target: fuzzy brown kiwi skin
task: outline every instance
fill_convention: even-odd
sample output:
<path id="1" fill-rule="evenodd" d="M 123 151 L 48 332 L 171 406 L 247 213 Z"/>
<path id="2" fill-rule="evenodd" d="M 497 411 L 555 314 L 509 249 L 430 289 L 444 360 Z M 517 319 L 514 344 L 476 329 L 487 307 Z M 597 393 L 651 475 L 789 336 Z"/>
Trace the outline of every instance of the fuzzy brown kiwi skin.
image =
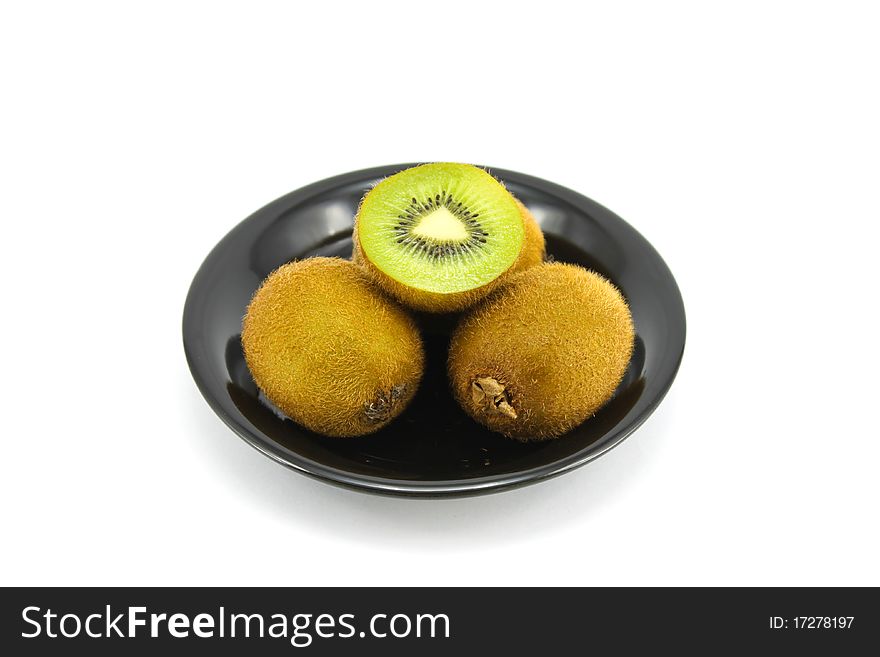
<path id="1" fill-rule="evenodd" d="M 387 275 L 375 266 L 364 253 L 358 238 L 358 225 L 356 220 L 353 233 L 353 248 L 352 261 L 363 268 L 372 281 L 383 290 L 409 308 L 423 312 L 438 313 L 451 313 L 463 311 L 471 307 L 504 284 L 506 278 L 515 273 L 540 264 L 545 258 L 545 239 L 540 227 L 529 210 L 516 198 L 524 226 L 523 246 L 517 258 L 508 270 L 482 287 L 466 291 L 444 294 L 419 290 L 403 284 Z"/>
<path id="2" fill-rule="evenodd" d="M 530 211 L 520 200 L 515 198 L 518 207 L 523 218 L 525 231 L 523 250 L 508 274 L 513 274 L 535 266 L 541 264 L 546 256 L 546 244 L 544 235 L 539 225 Z"/>
<path id="3" fill-rule="evenodd" d="M 361 269 L 348 261 L 337 258 L 311 258 L 282 266 L 269 275 L 254 295 L 243 320 L 242 343 L 246 362 L 256 383 L 270 401 L 291 419 L 314 432 L 333 437 L 352 437 L 373 433 L 393 421 L 407 406 L 417 391 L 424 367 L 424 351 L 417 325 L 405 310 L 374 288 Z"/>
<path id="4" fill-rule="evenodd" d="M 545 440 L 561 436 L 591 416 L 609 400 L 624 374 L 632 353 L 634 338 L 632 319 L 625 301 L 617 289 L 605 279 L 578 266 L 559 263 L 547 263 L 513 275 L 504 288 L 497 291 L 462 318 L 451 339 L 448 364 L 450 386 L 457 401 L 469 415 L 492 430 L 519 440 Z"/>

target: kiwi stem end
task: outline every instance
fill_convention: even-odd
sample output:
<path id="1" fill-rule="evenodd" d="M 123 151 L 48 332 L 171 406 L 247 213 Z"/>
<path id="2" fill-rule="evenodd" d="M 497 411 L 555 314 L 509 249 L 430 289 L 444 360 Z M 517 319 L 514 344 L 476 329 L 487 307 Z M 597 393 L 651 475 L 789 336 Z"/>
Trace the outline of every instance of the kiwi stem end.
<path id="1" fill-rule="evenodd" d="M 390 391 L 386 393 L 384 390 L 378 390 L 373 401 L 364 405 L 364 414 L 369 421 L 374 422 L 384 422 L 391 417 L 398 402 L 404 395 L 407 389 L 407 384 L 399 384 L 391 387 Z"/>
<path id="2" fill-rule="evenodd" d="M 499 413 L 511 419 L 517 419 L 517 414 L 514 408 L 510 405 L 508 397 L 504 386 L 495 379 L 490 377 L 479 377 L 473 380 L 471 387 L 472 401 L 486 411 Z"/>

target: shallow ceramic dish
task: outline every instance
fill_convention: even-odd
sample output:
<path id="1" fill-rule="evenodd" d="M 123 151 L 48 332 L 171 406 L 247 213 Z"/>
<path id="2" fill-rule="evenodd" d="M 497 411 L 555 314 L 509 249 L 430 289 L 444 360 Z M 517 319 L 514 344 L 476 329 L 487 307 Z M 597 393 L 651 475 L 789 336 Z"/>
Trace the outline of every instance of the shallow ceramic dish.
<path id="1" fill-rule="evenodd" d="M 607 209 L 580 194 L 546 181 L 512 171 L 490 169 L 532 212 L 546 234 L 548 253 L 555 260 L 580 264 L 605 275 L 620 288 L 630 304 L 637 332 L 634 355 L 614 398 L 593 417 L 560 439 L 526 444 L 503 438 L 472 421 L 459 409 L 448 390 L 445 369 L 448 338 L 453 319 L 420 314 L 427 355 L 427 368 L 420 390 L 408 409 L 395 422 L 372 436 L 346 439 L 327 438 L 313 433 L 278 415 L 260 394 L 245 365 L 240 342 L 241 320 L 252 294 L 266 275 L 286 261 L 314 256 L 350 256 L 352 221 L 360 198 L 376 181 L 411 165 L 392 165 L 344 174 L 312 184 L 275 200 L 240 223 L 215 246 L 200 268 L 191 285 L 184 310 L 183 333 L 185 351 L 193 377 L 209 405 L 232 430 L 263 454 L 290 468 L 322 480 L 368 492 L 406 496 L 443 497 L 494 492 L 546 479 L 585 464 L 617 445 L 641 425 L 662 400 L 677 372 L 685 344 L 685 312 L 675 279 L 657 252 L 637 231 Z"/>

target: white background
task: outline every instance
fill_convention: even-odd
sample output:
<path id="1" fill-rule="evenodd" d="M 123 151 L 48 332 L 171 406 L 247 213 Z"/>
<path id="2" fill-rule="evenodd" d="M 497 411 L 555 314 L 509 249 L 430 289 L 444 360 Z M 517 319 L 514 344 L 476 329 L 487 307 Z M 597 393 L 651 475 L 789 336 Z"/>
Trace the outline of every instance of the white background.
<path id="1" fill-rule="evenodd" d="M 880 158 L 879 24 L 873 3 L 608 3 L 596 10 L 571 2 L 443 3 L 4 3 L 0 16 L 0 200 L 3 302 L 1 584 L 313 584 L 699 584 L 880 584 L 877 307 Z M 654 243 L 678 279 L 688 312 L 688 344 L 679 377 L 661 407 L 631 439 L 589 466 L 540 485 L 488 497 L 447 501 L 396 500 L 336 489 L 286 470 L 248 447 L 214 416 L 190 379 L 181 343 L 181 312 L 191 278 L 212 246 L 243 217 L 283 193 L 331 175 L 380 164 L 433 160 L 478 162 L 533 174 L 580 191 L 619 213 Z"/>

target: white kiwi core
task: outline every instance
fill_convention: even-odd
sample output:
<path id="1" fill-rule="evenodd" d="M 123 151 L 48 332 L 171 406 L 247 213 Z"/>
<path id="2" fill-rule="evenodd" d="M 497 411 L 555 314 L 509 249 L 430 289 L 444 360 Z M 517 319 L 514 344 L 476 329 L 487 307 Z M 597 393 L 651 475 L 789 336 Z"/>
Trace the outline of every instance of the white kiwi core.
<path id="1" fill-rule="evenodd" d="M 445 207 L 441 207 L 423 217 L 413 229 L 413 233 L 419 236 L 431 238 L 440 241 L 464 241 L 468 239 L 469 235 L 463 223 Z"/>

